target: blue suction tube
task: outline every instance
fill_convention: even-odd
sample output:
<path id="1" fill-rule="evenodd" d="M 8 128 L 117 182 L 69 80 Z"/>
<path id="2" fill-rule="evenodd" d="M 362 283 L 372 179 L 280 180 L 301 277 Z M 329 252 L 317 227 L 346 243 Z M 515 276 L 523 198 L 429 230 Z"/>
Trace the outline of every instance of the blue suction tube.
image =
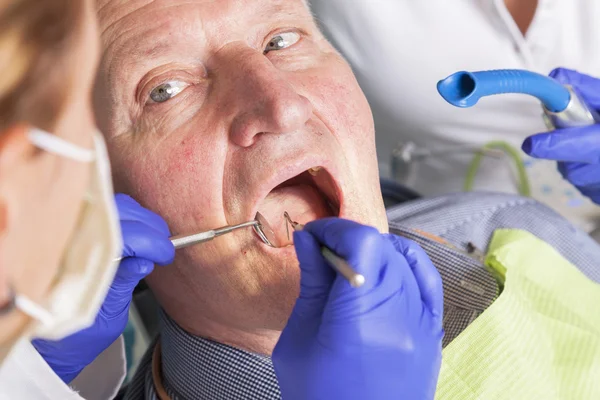
<path id="1" fill-rule="evenodd" d="M 518 93 L 530 95 L 539 99 L 547 110 L 553 113 L 560 113 L 566 110 L 569 105 L 571 98 L 570 91 L 552 78 L 526 70 L 491 70 L 475 72 L 459 71 L 438 82 L 437 87 L 439 94 L 449 103 L 457 107 L 465 108 L 475 105 L 481 97 L 506 93 Z"/>
<path id="2" fill-rule="evenodd" d="M 543 105 L 543 118 L 548 130 L 589 125 L 600 122 L 600 113 L 588 106 L 584 100 L 572 87 L 563 85 L 551 78 L 540 74 L 524 70 L 492 70 L 475 72 L 459 71 L 438 82 L 437 87 L 439 93 L 449 104 L 463 108 L 470 107 L 476 104 L 481 97 L 506 93 L 513 93 L 526 94 L 537 98 Z M 522 195 L 529 195 L 529 183 L 521 160 L 518 153 L 509 145 L 503 142 L 491 142 L 484 148 L 500 148 L 509 153 L 515 162 L 519 170 L 520 180 L 520 191 Z M 465 184 L 465 189 L 470 190 L 481 160 L 481 154 L 477 154 L 473 160 Z"/>

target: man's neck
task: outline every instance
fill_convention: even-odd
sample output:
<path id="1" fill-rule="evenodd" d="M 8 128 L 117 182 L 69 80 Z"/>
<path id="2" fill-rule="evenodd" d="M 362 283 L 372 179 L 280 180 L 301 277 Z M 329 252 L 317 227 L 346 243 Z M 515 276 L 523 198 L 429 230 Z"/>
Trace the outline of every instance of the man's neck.
<path id="1" fill-rule="evenodd" d="M 183 321 L 176 321 L 178 325 L 188 333 L 223 344 L 227 345 L 260 355 L 271 356 L 274 348 L 280 336 L 281 332 L 276 330 L 255 330 L 251 331 L 223 325 L 217 322 L 200 317 L 195 320 L 193 329 Z"/>

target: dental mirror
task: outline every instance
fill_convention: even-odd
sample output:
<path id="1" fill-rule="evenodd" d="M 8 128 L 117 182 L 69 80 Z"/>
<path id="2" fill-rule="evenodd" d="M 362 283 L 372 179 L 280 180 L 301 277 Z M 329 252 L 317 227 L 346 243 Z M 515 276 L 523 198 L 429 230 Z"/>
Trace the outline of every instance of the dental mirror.
<path id="1" fill-rule="evenodd" d="M 253 229 L 254 231 L 264 243 L 271 247 L 277 247 L 277 240 L 274 232 L 264 217 L 257 211 L 255 219 L 258 223 L 257 225 L 253 225 Z"/>

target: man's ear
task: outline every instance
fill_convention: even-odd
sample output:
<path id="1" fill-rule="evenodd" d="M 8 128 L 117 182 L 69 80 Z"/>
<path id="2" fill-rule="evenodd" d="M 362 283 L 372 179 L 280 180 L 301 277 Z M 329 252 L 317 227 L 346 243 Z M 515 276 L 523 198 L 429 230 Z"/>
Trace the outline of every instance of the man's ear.
<path id="1" fill-rule="evenodd" d="M 11 170 L 18 166 L 21 163 L 25 162 L 36 154 L 36 148 L 29 140 L 27 136 L 30 127 L 25 124 L 16 124 L 0 132 L 0 180 L 10 174 Z"/>

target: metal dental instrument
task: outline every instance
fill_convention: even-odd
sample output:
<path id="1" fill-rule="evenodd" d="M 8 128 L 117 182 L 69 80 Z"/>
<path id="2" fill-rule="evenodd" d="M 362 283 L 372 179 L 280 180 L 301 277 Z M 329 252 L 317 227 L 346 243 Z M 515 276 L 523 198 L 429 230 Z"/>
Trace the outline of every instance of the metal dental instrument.
<path id="1" fill-rule="evenodd" d="M 255 228 L 261 224 L 261 220 L 255 219 L 255 220 L 235 225 L 231 225 L 199 233 L 188 235 L 179 235 L 171 237 L 170 239 L 176 250 L 197 244 L 207 242 L 221 236 L 242 228 L 251 227 Z M 260 237 L 266 244 L 271 245 L 266 238 Z M 113 260 L 116 262 L 120 261 L 124 258 L 120 257 Z M 262 216 L 257 213 L 257 218 Z"/>
<path id="2" fill-rule="evenodd" d="M 176 249 L 184 248 L 193 245 L 206 242 L 223 235 L 245 227 L 255 226 L 259 224 L 259 222 L 255 220 L 235 225 L 231 225 L 208 231 L 190 235 L 180 235 L 172 237 L 170 239 Z"/>
<path id="3" fill-rule="evenodd" d="M 278 247 L 278 243 L 274 232 L 266 220 L 261 214 L 257 212 L 255 216 L 255 221 L 259 223 L 253 226 L 254 231 L 264 243 L 271 247 Z"/>
<path id="4" fill-rule="evenodd" d="M 365 283 L 365 279 L 363 275 L 357 273 L 345 260 L 334 253 L 328 248 L 324 246 L 321 246 L 321 253 L 331 266 L 350 283 L 351 286 L 356 288 L 360 287 Z M 289 223 L 295 231 L 301 231 L 305 226 L 292 220 L 287 212 L 285 212 L 284 217 L 286 221 L 286 224 Z"/>

